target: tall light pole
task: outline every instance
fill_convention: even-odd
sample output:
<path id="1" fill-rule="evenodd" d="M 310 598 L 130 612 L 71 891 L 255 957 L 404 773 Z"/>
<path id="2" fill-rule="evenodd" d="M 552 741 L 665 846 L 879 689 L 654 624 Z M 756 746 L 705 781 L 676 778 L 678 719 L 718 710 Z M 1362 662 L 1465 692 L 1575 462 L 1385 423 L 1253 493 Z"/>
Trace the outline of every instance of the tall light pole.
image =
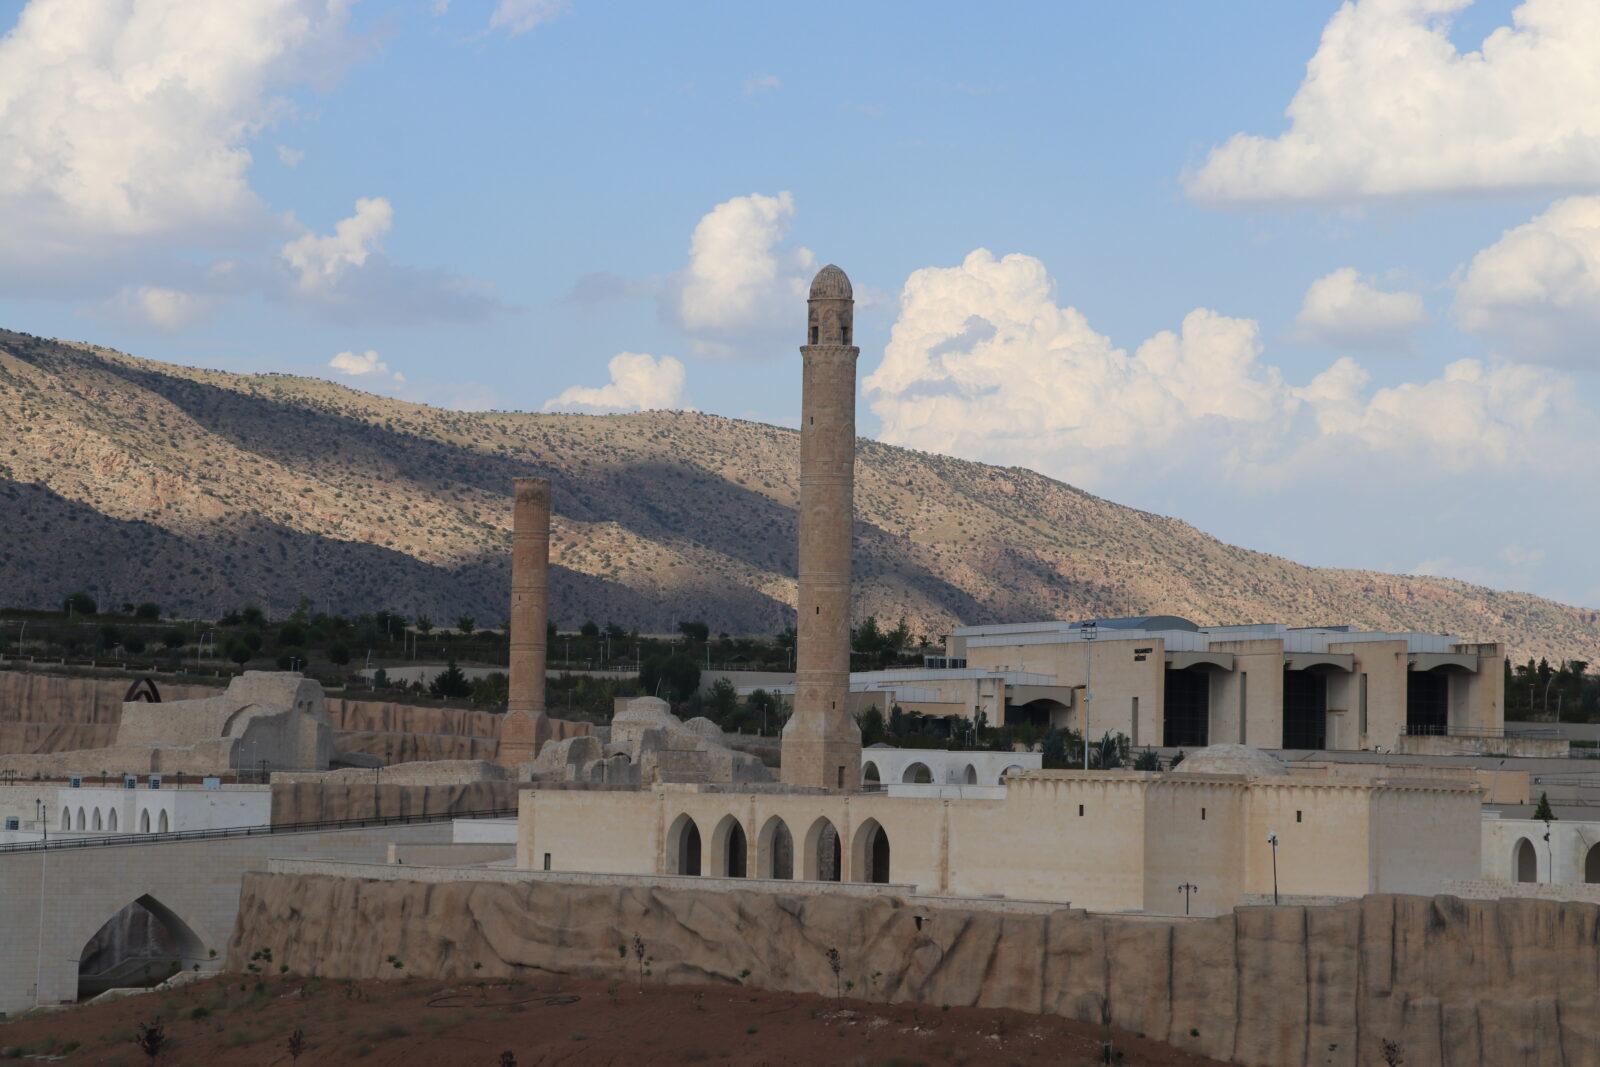
<path id="1" fill-rule="evenodd" d="M 1275 830 L 1268 830 L 1268 841 L 1271 846 L 1274 890 L 1273 894 L 1275 906 L 1279 904 L 1279 895 L 1276 856 L 1278 848 L 1279 840 Z"/>
<path id="2" fill-rule="evenodd" d="M 1190 913 L 1190 897 L 1192 893 L 1199 890 L 1199 886 L 1186 882 L 1177 887 L 1178 891 L 1184 894 L 1185 904 L 1185 914 L 1187 917 Z"/>
<path id="3" fill-rule="evenodd" d="M 1085 650 L 1086 661 L 1086 678 L 1084 696 L 1083 731 L 1083 768 L 1086 772 L 1089 768 L 1089 721 L 1092 697 L 1092 643 L 1097 637 L 1097 623 L 1092 619 L 1081 624 L 1082 641 L 1089 643 Z"/>

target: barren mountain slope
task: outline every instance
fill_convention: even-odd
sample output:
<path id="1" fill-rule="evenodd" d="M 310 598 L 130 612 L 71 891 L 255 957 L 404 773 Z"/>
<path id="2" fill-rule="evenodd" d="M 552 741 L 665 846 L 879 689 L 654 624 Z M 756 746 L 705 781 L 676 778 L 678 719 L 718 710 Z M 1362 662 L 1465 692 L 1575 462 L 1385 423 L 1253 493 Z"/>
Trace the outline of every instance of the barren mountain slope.
<path id="1" fill-rule="evenodd" d="M 670 630 L 678 619 L 704 618 L 716 632 L 772 632 L 792 621 L 798 443 L 794 431 L 689 412 L 598 416 L 453 412 L 376 397 L 319 380 L 198 370 L 0 330 L 0 602 L 22 605 L 54 604 L 72 588 L 88 587 L 106 601 L 156 600 L 169 610 L 206 615 L 252 601 L 282 614 L 303 594 L 328 610 L 359 611 L 389 606 L 447 622 L 464 613 L 498 625 L 508 596 L 509 480 L 519 474 L 543 474 L 554 481 L 554 615 L 565 626 L 593 617 L 651 631 Z M 1516 654 L 1600 661 L 1597 615 L 1524 594 L 1498 592 L 1458 581 L 1312 568 L 1224 544 L 1181 522 L 1123 507 L 1026 470 L 1004 469 L 862 441 L 857 470 L 857 613 L 908 617 L 916 630 L 938 635 L 954 623 L 1163 612 L 1209 622 L 1264 620 L 1458 632 L 1471 639 L 1508 641 Z"/>

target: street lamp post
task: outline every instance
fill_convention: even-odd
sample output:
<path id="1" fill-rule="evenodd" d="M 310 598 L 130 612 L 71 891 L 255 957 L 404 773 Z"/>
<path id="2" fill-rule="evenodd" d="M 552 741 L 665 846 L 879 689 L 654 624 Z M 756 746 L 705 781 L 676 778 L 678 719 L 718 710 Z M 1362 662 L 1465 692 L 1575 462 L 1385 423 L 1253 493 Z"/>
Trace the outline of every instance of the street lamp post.
<path id="1" fill-rule="evenodd" d="M 1192 893 L 1198 891 L 1199 887 L 1186 881 L 1185 883 L 1176 888 L 1179 892 L 1183 893 L 1185 901 L 1185 914 L 1187 917 L 1190 913 L 1190 897 Z"/>
<path id="2" fill-rule="evenodd" d="M 1083 768 L 1086 772 L 1089 768 L 1089 729 L 1092 694 L 1092 643 L 1097 637 L 1097 623 L 1092 619 L 1081 624 L 1082 640 L 1090 644 L 1086 651 L 1086 678 L 1084 692 L 1083 733 Z"/>
<path id="3" fill-rule="evenodd" d="M 1278 836 L 1275 830 L 1268 830 L 1268 841 L 1271 846 L 1274 890 L 1273 894 L 1275 906 L 1279 904 L 1279 894 L 1276 858 L 1279 842 Z"/>

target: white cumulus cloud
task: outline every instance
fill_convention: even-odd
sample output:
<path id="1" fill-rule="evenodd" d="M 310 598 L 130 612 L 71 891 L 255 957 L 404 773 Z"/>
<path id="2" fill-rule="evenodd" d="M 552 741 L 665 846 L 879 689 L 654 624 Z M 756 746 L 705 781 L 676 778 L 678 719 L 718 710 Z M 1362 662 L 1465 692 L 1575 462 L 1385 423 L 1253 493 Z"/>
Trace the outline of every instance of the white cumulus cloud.
<path id="1" fill-rule="evenodd" d="M 808 249 L 783 244 L 796 209 L 793 194 L 786 191 L 770 196 L 754 193 L 724 201 L 701 219 L 692 234 L 687 266 L 665 293 L 668 315 L 692 338 L 696 354 L 704 356 L 734 355 L 746 351 L 753 338 L 770 335 L 776 327 L 792 324 L 796 302 L 803 301 L 817 260 Z"/>
<path id="2" fill-rule="evenodd" d="M 1512 24 L 1491 32 L 1478 51 L 1460 52 L 1449 38 L 1450 16 L 1470 6 L 1473 0 L 1353 0 L 1342 5 L 1328 23 L 1302 83 L 1287 110 L 1290 128 L 1276 139 L 1240 133 L 1212 151 L 1205 163 L 1186 179 L 1189 193 L 1198 199 L 1219 204 L 1330 201 L 1433 193 L 1555 188 L 1584 189 L 1600 185 L 1600 7 L 1591 0 L 1525 0 L 1512 13 Z"/>
<path id="3" fill-rule="evenodd" d="M 490 29 L 505 30 L 510 36 L 525 33 L 563 13 L 570 6 L 567 0 L 500 0 L 490 18 Z"/>
<path id="4" fill-rule="evenodd" d="M 782 86 L 778 76 L 768 74 L 766 75 L 750 75 L 745 81 L 743 87 L 744 96 L 752 96 L 764 92 L 774 90 Z"/>
<path id="5" fill-rule="evenodd" d="M 1508 470 L 1527 463 L 1562 464 L 1579 442 L 1597 440 L 1594 417 L 1576 405 L 1571 381 L 1541 367 L 1505 362 L 1456 361 L 1433 380 L 1372 389 L 1367 372 L 1351 358 L 1340 359 L 1302 388 L 1288 384 L 1276 366 L 1263 362 L 1257 323 L 1198 308 L 1186 315 L 1179 330 L 1158 332 L 1131 355 L 1091 328 L 1083 314 L 1056 301 L 1053 283 L 1041 261 L 1018 253 L 999 258 L 978 249 L 957 267 L 919 269 L 907 280 L 882 363 L 862 384 L 886 442 L 1003 464 L 1023 465 L 1088 486 L 1111 489 L 1135 477 L 1142 483 L 1177 478 L 1248 487 L 1300 483 L 1313 471 L 1346 471 L 1357 456 L 1386 458 L 1391 474 L 1411 468 L 1464 473 L 1478 467 Z"/>
<path id="6" fill-rule="evenodd" d="M 610 383 L 599 387 L 572 386 L 545 404 L 543 410 L 590 413 L 604 413 L 661 409 L 678 409 L 684 406 L 685 367 L 681 361 L 671 356 L 653 357 L 649 354 L 624 352 L 613 357 L 608 364 Z"/>
<path id="7" fill-rule="evenodd" d="M 350 0 L 29 0 L 15 26 L 0 41 L 0 160 L 0 249 L 26 248 L 31 267 L 43 260 L 98 257 L 114 250 L 181 240 L 194 234 L 266 224 L 266 213 L 247 183 L 251 135 L 288 109 L 275 89 L 322 77 L 335 65 Z"/>
<path id="8" fill-rule="evenodd" d="M 105 306 L 104 310 L 115 317 L 163 330 L 179 330 L 206 317 L 215 305 L 215 299 L 211 295 L 188 292 L 162 286 L 142 285 L 124 287 Z"/>
<path id="9" fill-rule="evenodd" d="M 1520 359 L 1594 367 L 1600 364 L 1600 230 L 1600 195 L 1562 199 L 1528 223 L 1508 231 L 1494 244 L 1479 252 L 1470 264 L 1457 291 L 1455 309 L 1462 327 L 1502 343 L 1508 356 Z"/>
<path id="10" fill-rule="evenodd" d="M 276 154 L 281 163 L 290 168 L 298 166 L 305 156 L 305 152 L 281 144 L 276 146 Z"/>
<path id="11" fill-rule="evenodd" d="M 1313 282 L 1306 292 L 1296 323 L 1296 338 L 1306 341 L 1355 348 L 1403 348 L 1410 331 L 1430 321 L 1421 296 L 1417 293 L 1382 291 L 1352 268 L 1339 269 Z"/>
<path id="12" fill-rule="evenodd" d="M 387 198 L 358 198 L 355 214 L 337 223 L 333 235 L 322 236 L 309 232 L 283 246 L 280 256 L 296 272 L 298 289 L 309 294 L 327 294 L 349 270 L 363 266 L 374 251 L 381 248 L 381 240 L 393 225 L 393 209 Z"/>
<path id="13" fill-rule="evenodd" d="M 343 351 L 335 355 L 329 362 L 329 367 L 341 373 L 352 376 L 372 376 L 382 378 L 387 377 L 397 383 L 404 383 L 406 379 L 398 372 L 391 373 L 389 366 L 380 360 L 378 351 L 370 349 L 360 354 L 350 351 Z"/>

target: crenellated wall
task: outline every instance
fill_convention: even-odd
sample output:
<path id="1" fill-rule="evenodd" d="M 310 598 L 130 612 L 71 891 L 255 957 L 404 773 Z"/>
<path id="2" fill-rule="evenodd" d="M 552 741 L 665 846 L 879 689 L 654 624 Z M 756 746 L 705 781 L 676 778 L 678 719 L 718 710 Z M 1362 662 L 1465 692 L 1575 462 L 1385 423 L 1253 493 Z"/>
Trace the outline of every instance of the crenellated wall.
<path id="1" fill-rule="evenodd" d="M 1099 1022 L 1104 1008 L 1114 1024 L 1201 1054 L 1253 1067 L 1359 1067 L 1382 1062 L 1380 1042 L 1398 1041 L 1408 1067 L 1498 1067 L 1505 1064 L 1593 1065 L 1600 1042 L 1600 906 L 1579 903 L 1377 895 L 1329 907 L 1248 907 L 1202 921 L 1154 920 L 1065 910 L 1028 913 L 973 900 L 820 892 L 810 885 L 751 881 L 746 888 L 681 888 L 692 879 L 611 878 L 631 884 L 583 884 L 536 872 L 496 872 L 476 880 L 421 882 L 378 869 L 384 880 L 308 874 L 246 874 L 228 965 L 241 970 L 250 953 L 265 947 L 295 974 L 361 978 L 392 977 L 391 957 L 405 961 L 405 975 L 447 980 L 554 972 L 624 979 L 616 948 L 639 934 L 654 960 L 652 983 L 746 983 L 765 988 L 831 995 L 835 986 L 825 953 L 837 947 L 855 995 L 876 1000 L 1014 1008 Z"/>

